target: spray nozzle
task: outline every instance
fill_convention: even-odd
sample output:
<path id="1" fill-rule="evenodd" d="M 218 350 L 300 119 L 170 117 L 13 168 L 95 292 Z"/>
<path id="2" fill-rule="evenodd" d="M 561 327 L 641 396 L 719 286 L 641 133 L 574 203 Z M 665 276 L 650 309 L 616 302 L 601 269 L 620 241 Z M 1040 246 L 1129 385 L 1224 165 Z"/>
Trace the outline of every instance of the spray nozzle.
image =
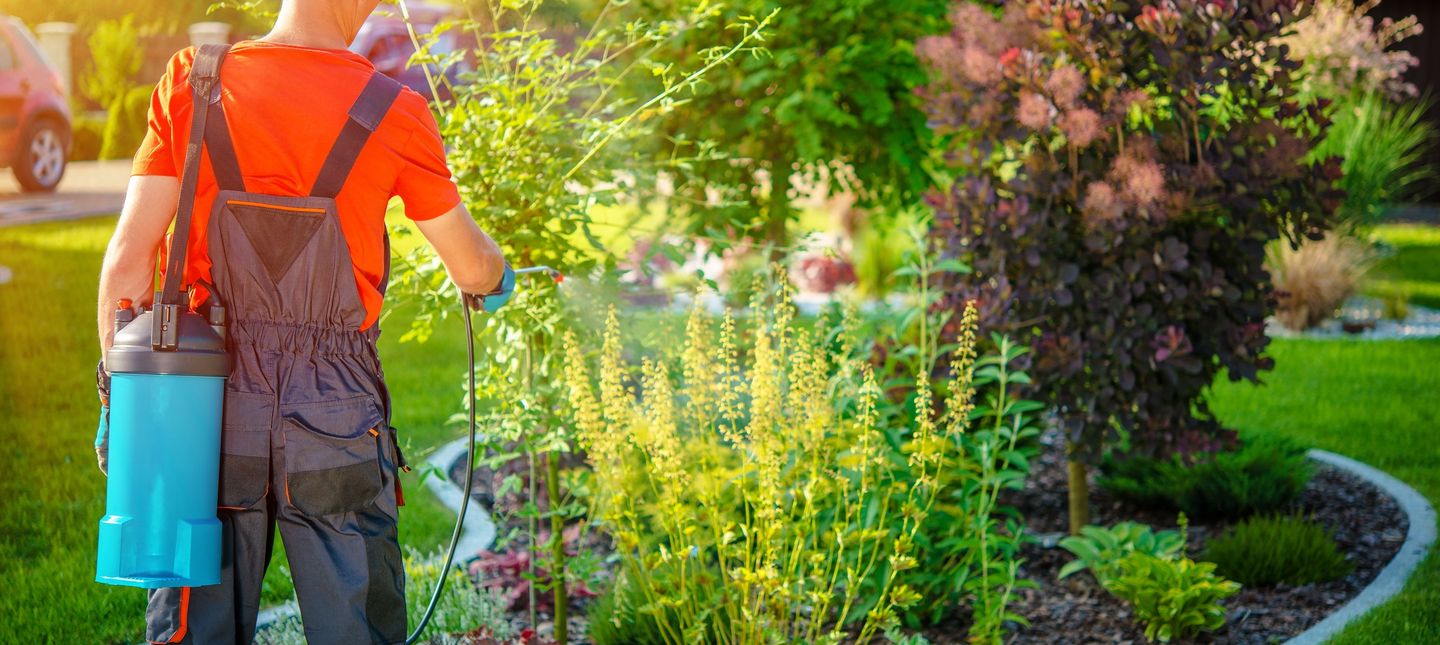
<path id="1" fill-rule="evenodd" d="M 564 275 L 559 271 L 546 265 L 538 265 L 514 270 L 514 272 L 517 276 L 526 274 L 537 273 L 546 273 L 556 284 L 563 283 Z"/>

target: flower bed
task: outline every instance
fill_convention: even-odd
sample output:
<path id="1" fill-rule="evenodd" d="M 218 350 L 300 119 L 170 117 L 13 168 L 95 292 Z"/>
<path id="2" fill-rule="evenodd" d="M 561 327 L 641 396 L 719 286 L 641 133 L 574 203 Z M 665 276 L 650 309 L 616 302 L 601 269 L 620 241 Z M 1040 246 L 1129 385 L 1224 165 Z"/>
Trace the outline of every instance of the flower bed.
<path id="1" fill-rule="evenodd" d="M 1295 636 L 1343 605 L 1362 590 L 1393 557 L 1404 540 L 1409 522 L 1394 500 L 1369 483 L 1333 467 L 1320 466 L 1297 502 L 1303 513 L 1334 532 L 1334 539 L 1355 567 L 1348 576 L 1332 582 L 1300 586 L 1246 587 L 1224 603 L 1228 618 L 1223 629 L 1200 637 L 1199 642 L 1236 643 L 1266 643 Z M 1024 575 L 1038 583 L 1038 589 L 1021 591 L 1014 610 L 1032 623 L 1015 633 L 1015 642 L 1057 643 L 1144 642 L 1143 629 L 1134 621 L 1130 608 L 1100 587 L 1090 575 L 1076 575 L 1057 581 L 1058 570 L 1074 557 L 1057 547 L 1033 543 L 1026 546 Z M 1012 499 L 1028 520 L 1029 530 L 1052 541 L 1065 531 L 1065 465 L 1061 438 L 1052 431 L 1041 438 L 1046 444 L 1023 490 Z M 1119 501 L 1101 487 L 1093 492 L 1094 523 L 1102 526 L 1132 519 L 1159 527 L 1175 527 L 1175 515 L 1137 509 Z M 1190 552 L 1199 553 L 1202 542 L 1228 528 L 1224 522 L 1189 525 Z M 962 642 L 948 633 L 963 633 L 958 625 L 927 632 L 934 643 Z"/>

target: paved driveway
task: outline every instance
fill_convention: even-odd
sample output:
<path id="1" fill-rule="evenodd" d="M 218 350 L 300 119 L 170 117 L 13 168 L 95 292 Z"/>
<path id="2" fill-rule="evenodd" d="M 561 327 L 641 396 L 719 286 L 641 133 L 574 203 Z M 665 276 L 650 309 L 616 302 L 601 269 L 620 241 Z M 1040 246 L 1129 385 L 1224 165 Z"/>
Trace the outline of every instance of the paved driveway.
<path id="1" fill-rule="evenodd" d="M 42 221 L 66 219 L 119 212 L 123 204 L 125 189 L 129 180 L 131 163 L 128 159 L 99 162 L 74 162 L 70 164 L 56 193 L 48 194 L 23 194 L 9 169 L 0 171 L 0 227 Z"/>

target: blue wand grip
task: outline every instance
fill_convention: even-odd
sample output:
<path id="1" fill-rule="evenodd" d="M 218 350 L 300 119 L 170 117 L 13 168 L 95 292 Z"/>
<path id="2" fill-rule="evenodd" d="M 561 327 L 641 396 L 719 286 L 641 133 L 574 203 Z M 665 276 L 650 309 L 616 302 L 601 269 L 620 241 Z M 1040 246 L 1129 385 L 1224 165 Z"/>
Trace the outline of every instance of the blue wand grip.
<path id="1" fill-rule="evenodd" d="M 516 274 L 512 267 L 506 263 L 499 287 L 494 291 L 481 297 L 482 308 L 488 313 L 494 313 L 510 301 L 514 293 L 516 282 Z"/>

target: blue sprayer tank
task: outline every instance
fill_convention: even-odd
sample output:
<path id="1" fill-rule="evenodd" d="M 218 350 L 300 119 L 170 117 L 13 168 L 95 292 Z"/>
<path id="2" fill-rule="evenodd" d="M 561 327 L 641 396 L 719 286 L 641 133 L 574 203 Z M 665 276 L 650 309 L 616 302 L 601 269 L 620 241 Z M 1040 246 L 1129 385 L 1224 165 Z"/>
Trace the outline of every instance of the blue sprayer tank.
<path id="1" fill-rule="evenodd" d="M 105 516 L 100 520 L 96 580 L 103 583 L 146 588 L 201 586 L 220 583 L 221 526 L 216 514 L 224 385 L 231 368 L 224 341 L 224 309 L 215 302 L 208 319 L 170 304 L 145 312 L 130 322 L 128 309 L 118 314 L 115 341 L 106 358 L 106 369 L 111 373 L 109 461 Z M 157 336 L 165 342 L 151 342 Z"/>

